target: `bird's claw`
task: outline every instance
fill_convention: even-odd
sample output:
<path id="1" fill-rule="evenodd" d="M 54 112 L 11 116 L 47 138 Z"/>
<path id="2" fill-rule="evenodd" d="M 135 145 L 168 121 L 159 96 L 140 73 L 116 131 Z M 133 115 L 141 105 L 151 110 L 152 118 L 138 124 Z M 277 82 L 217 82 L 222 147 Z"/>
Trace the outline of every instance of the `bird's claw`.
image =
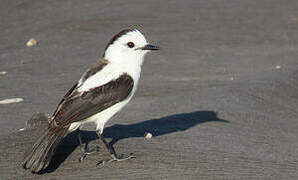
<path id="1" fill-rule="evenodd" d="M 90 150 L 91 149 L 85 148 L 82 150 L 82 154 L 79 158 L 79 162 L 82 162 L 85 158 L 86 156 L 91 154 L 95 152 L 98 152 L 100 148 L 98 147 L 100 146 L 96 146 L 96 147 Z"/>
<path id="2" fill-rule="evenodd" d="M 135 158 L 136 157 L 131 154 L 127 157 L 123 157 L 125 156 L 122 154 L 120 156 L 116 154 L 117 155 L 113 154 L 111 156 L 112 158 L 108 160 L 102 160 L 97 163 L 97 165 L 100 165 L 101 167 L 105 166 L 106 163 L 108 163 L 116 161 L 120 162 L 118 161 L 123 161 Z"/>
<path id="3" fill-rule="evenodd" d="M 113 155 L 115 154 L 111 155 L 112 157 L 113 158 L 109 160 L 110 162 L 117 161 L 122 161 L 134 158 L 136 157 L 131 154 L 127 157 L 123 157 L 125 156 L 122 154 L 120 156 L 118 155 Z"/>

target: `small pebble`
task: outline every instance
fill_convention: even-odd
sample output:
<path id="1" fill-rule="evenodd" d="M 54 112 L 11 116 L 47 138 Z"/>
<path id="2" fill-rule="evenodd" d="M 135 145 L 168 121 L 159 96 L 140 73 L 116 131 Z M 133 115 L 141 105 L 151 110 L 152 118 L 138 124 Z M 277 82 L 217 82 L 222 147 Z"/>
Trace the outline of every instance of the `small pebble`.
<path id="1" fill-rule="evenodd" d="M 147 139 L 151 139 L 152 138 L 152 134 L 148 132 L 146 132 L 144 136 L 146 140 Z"/>
<path id="2" fill-rule="evenodd" d="M 37 45 L 37 41 L 33 38 L 32 38 L 26 43 L 27 47 L 37 46 L 35 45 Z"/>
<path id="3" fill-rule="evenodd" d="M 0 75 L 4 75 L 8 73 L 6 71 L 2 71 L 1 70 Z"/>
<path id="4" fill-rule="evenodd" d="M 21 98 L 10 98 L 12 99 L 8 99 L 0 100 L 0 104 L 8 104 L 21 102 L 25 99 Z"/>
<path id="5" fill-rule="evenodd" d="M 279 69 L 282 67 L 278 65 L 274 68 Z"/>
<path id="6" fill-rule="evenodd" d="M 22 128 L 17 131 L 24 131 L 25 129 L 26 128 Z"/>

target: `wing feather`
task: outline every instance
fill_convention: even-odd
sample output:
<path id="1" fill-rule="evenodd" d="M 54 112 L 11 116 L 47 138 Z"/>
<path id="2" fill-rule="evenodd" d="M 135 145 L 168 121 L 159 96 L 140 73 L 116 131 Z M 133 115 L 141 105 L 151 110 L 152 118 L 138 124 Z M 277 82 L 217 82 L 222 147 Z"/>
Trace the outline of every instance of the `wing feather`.
<path id="1" fill-rule="evenodd" d="M 80 121 L 100 112 L 117 103 L 122 101 L 127 98 L 130 94 L 133 88 L 134 82 L 132 78 L 127 74 L 122 74 L 118 78 L 103 85 L 99 87 L 94 88 L 84 92 L 78 93 L 77 90 L 78 89 L 77 85 L 74 85 L 58 105 L 57 109 L 53 115 L 51 126 L 57 128 L 66 126 L 74 122 Z"/>

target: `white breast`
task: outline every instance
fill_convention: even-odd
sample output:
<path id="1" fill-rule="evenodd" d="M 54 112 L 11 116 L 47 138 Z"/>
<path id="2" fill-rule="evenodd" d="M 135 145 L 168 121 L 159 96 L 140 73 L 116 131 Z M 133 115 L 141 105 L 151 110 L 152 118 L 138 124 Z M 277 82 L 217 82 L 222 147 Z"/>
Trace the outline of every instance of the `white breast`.
<path id="1" fill-rule="evenodd" d="M 81 92 L 87 91 L 93 88 L 95 88 L 103 85 L 111 81 L 116 79 L 120 76 L 125 73 L 131 76 L 134 81 L 136 85 L 138 81 L 140 76 L 141 68 L 140 66 L 135 66 L 137 65 L 131 66 L 123 64 L 109 63 L 109 64 L 105 66 L 102 70 L 90 77 L 81 84 L 81 79 L 79 82 L 79 87 L 78 91 Z"/>

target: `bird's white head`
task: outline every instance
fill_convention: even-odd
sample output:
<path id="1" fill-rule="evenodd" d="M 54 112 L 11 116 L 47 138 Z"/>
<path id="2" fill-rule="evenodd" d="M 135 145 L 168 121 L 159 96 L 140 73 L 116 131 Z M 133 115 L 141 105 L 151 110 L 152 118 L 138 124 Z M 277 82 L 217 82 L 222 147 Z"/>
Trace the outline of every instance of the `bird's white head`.
<path id="1" fill-rule="evenodd" d="M 159 47 L 152 45 L 148 43 L 147 42 L 143 34 L 139 31 L 135 29 L 125 29 L 120 32 L 113 37 L 107 45 L 105 49 L 104 58 L 112 62 L 128 63 L 129 64 L 133 63 L 141 65 L 143 61 L 144 57 L 145 54 L 150 51 L 155 50 L 159 50 Z"/>

